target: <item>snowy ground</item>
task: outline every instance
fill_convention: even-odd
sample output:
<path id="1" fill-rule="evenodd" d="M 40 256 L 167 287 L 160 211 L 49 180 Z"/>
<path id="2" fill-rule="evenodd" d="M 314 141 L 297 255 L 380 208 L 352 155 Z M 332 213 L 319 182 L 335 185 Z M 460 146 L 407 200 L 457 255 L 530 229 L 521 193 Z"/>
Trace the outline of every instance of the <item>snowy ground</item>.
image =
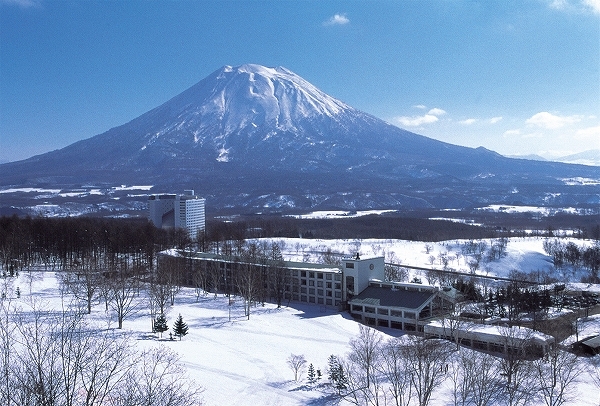
<path id="1" fill-rule="evenodd" d="M 167 316 L 170 327 L 179 313 L 189 327 L 189 334 L 180 341 L 169 341 L 167 332 L 162 340 L 150 332 L 150 319 L 147 308 L 141 302 L 139 312 L 124 322 L 124 329 L 130 332 L 140 347 L 166 345 L 181 354 L 182 361 L 192 378 L 205 388 L 204 397 L 207 405 L 332 405 L 331 393 L 323 388 L 309 388 L 305 382 L 293 382 L 293 373 L 285 362 L 290 354 L 303 354 L 308 362 L 325 374 L 328 355 L 347 354 L 349 340 L 358 334 L 358 325 L 349 316 L 318 305 L 308 305 L 292 302 L 289 307 L 278 309 L 272 304 L 253 308 L 249 321 L 244 317 L 242 303 L 238 300 L 228 307 L 228 299 L 220 295 L 216 298 L 211 294 L 197 298 L 193 289 L 183 289 Z M 380 255 L 393 251 L 402 264 L 420 266 L 429 265 L 428 257 L 460 246 L 460 241 L 433 243 L 430 254 L 425 253 L 425 243 L 387 240 L 341 241 L 285 240 L 288 259 L 316 258 L 319 251 L 328 246 L 339 252 L 359 252 L 364 255 Z M 489 271 L 503 276 L 514 267 L 526 272 L 549 268 L 551 264 L 542 247 L 542 239 L 530 239 L 510 240 L 508 255 L 497 263 L 488 263 Z M 32 272 L 33 278 L 29 278 L 27 272 L 23 272 L 10 288 L 13 293 L 18 285 L 22 295 L 12 303 L 21 303 L 24 309 L 31 296 L 44 299 L 51 308 L 60 309 L 62 301 L 56 275 L 52 272 Z M 582 374 L 578 386 L 578 399 L 572 405 L 598 405 L 597 390 L 586 373 Z M 581 322 L 581 334 L 600 334 L 600 317 L 591 317 Z M 104 304 L 97 303 L 89 317 L 105 325 L 111 316 L 104 311 Z M 450 387 L 443 386 L 436 394 L 432 405 L 450 405 Z M 454 267 L 459 269 L 465 266 L 459 257 Z M 384 330 L 383 334 L 401 334 L 395 330 Z"/>

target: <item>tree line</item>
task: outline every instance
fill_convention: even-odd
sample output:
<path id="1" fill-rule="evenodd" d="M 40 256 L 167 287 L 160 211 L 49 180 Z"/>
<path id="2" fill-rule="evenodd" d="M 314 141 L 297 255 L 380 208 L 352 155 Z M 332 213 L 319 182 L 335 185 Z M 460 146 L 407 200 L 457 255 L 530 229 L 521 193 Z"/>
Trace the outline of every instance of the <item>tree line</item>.
<path id="1" fill-rule="evenodd" d="M 511 406 L 539 405 L 558 406 L 577 398 L 575 383 L 587 372 L 594 382 L 600 383 L 600 372 L 595 363 L 586 368 L 576 356 L 557 347 L 541 358 L 523 356 L 522 350 L 526 352 L 527 341 L 519 341 L 523 347 L 499 357 L 486 353 L 461 349 L 444 340 L 409 335 L 387 338 L 375 329 L 360 324 L 358 335 L 350 340 L 348 352 L 344 355 L 332 355 L 328 358 L 326 371 L 328 386 L 321 385 L 319 376 L 309 371 L 306 383 L 315 388 L 334 390 L 335 395 L 355 405 L 391 405 L 402 406 L 413 405 L 426 406 L 446 388 L 451 391 L 446 403 L 456 406 L 504 404 Z M 306 370 L 307 362 L 303 355 L 292 355 L 286 360 L 297 382 Z M 500 337 L 513 345 L 517 342 L 514 331 L 507 328 Z"/>
<path id="2" fill-rule="evenodd" d="M 569 265 L 574 268 L 586 268 L 589 272 L 589 276 L 585 282 L 596 283 L 600 282 L 599 272 L 600 270 L 600 245 L 597 240 L 596 243 L 590 246 L 584 246 L 580 247 L 572 241 L 566 243 L 558 239 L 548 239 L 543 242 L 543 247 L 546 253 L 552 257 L 554 266 L 559 269 Z"/>

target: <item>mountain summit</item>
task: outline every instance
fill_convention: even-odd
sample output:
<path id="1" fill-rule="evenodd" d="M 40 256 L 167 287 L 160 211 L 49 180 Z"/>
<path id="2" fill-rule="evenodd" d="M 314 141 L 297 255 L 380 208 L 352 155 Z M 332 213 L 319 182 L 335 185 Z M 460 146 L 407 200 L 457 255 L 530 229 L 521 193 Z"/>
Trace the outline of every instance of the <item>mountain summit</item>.
<path id="1" fill-rule="evenodd" d="M 220 207 L 300 207 L 304 208 L 437 207 L 462 207 L 484 203 L 543 202 L 547 194 L 561 195 L 557 188 L 565 183 L 558 178 L 594 176 L 598 169 L 553 163 L 509 159 L 482 148 L 475 149 L 451 145 L 403 130 L 353 108 L 321 91 L 298 75 L 283 67 L 270 68 L 248 64 L 236 67 L 224 66 L 187 90 L 158 107 L 123 125 L 56 151 L 0 166 L 0 185 L 45 186 L 96 184 L 152 184 L 158 192 L 192 187 L 208 197 L 210 204 Z M 525 185 L 538 185 L 537 194 L 518 192 Z"/>

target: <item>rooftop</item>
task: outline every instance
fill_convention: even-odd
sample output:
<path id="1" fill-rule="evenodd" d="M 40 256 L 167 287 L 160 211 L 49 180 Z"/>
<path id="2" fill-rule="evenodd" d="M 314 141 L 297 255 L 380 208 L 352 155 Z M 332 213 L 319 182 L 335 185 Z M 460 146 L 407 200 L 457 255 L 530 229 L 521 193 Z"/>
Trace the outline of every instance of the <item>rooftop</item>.
<path id="1" fill-rule="evenodd" d="M 387 287 L 370 286 L 353 298 L 350 302 L 352 304 L 364 304 L 376 306 L 393 307 L 412 309 L 417 309 L 429 302 L 431 298 L 438 293 L 434 291 L 422 291 L 398 289 Z"/>

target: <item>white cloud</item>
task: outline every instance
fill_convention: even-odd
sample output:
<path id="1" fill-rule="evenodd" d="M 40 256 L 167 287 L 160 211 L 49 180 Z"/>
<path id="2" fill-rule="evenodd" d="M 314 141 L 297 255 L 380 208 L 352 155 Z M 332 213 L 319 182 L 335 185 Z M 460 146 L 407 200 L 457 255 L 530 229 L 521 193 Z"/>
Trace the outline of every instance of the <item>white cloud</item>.
<path id="1" fill-rule="evenodd" d="M 553 9 L 565 12 L 588 12 L 590 11 L 597 14 L 600 14 L 600 0 L 548 0 L 548 6 Z"/>
<path id="2" fill-rule="evenodd" d="M 411 127 L 416 127 L 425 124 L 430 124 L 438 121 L 439 119 L 435 115 L 427 114 L 426 115 L 409 117 L 405 116 L 394 118 L 397 122 L 404 126 Z"/>
<path id="3" fill-rule="evenodd" d="M 438 116 L 446 114 L 446 113 L 447 112 L 442 109 L 436 108 L 432 108 L 434 109 L 429 110 L 428 114 L 431 115 Z"/>
<path id="4" fill-rule="evenodd" d="M 504 136 L 512 136 L 519 135 L 521 134 L 521 130 L 517 129 L 513 129 L 515 130 L 508 130 L 503 133 Z"/>
<path id="5" fill-rule="evenodd" d="M 576 134 L 575 134 L 577 138 L 585 139 L 590 138 L 590 139 L 595 141 L 596 143 L 596 147 L 600 148 L 600 125 L 594 127 L 584 128 L 576 131 Z"/>
<path id="6" fill-rule="evenodd" d="M 40 7 L 42 2 L 41 0 L 0 0 L 0 4 L 12 5 L 21 7 L 22 8 L 27 8 Z"/>
<path id="7" fill-rule="evenodd" d="M 345 14 L 335 14 L 335 15 L 331 17 L 322 24 L 326 26 L 341 25 L 349 24 L 351 22 L 350 21 Z"/>
<path id="8" fill-rule="evenodd" d="M 503 117 L 499 116 L 500 117 L 494 117 L 489 120 L 490 124 L 495 124 L 502 120 Z"/>
<path id="9" fill-rule="evenodd" d="M 402 116 L 394 118 L 396 122 L 403 126 L 410 127 L 416 127 L 420 126 L 424 124 L 430 124 L 439 121 L 438 115 L 439 116 L 446 114 L 445 110 L 438 108 L 433 108 L 428 111 L 428 113 L 420 116 Z M 423 105 L 413 106 L 414 107 L 423 109 L 427 108 Z"/>
<path id="10" fill-rule="evenodd" d="M 565 125 L 572 124 L 579 122 L 583 117 L 578 115 L 568 116 L 560 116 L 552 114 L 548 112 L 541 112 L 534 115 L 530 118 L 526 120 L 526 124 L 535 125 L 547 129 L 556 129 L 564 127 Z"/>
<path id="11" fill-rule="evenodd" d="M 461 124 L 466 125 L 471 125 L 478 121 L 478 119 L 472 118 L 468 118 L 470 119 L 466 119 L 458 122 Z"/>
<path id="12" fill-rule="evenodd" d="M 419 109 L 423 110 L 426 109 L 426 106 L 424 105 L 415 105 L 411 107 Z"/>
<path id="13" fill-rule="evenodd" d="M 600 0 L 583 0 L 583 4 L 588 7 L 591 8 L 592 11 L 597 14 L 600 14 Z"/>

